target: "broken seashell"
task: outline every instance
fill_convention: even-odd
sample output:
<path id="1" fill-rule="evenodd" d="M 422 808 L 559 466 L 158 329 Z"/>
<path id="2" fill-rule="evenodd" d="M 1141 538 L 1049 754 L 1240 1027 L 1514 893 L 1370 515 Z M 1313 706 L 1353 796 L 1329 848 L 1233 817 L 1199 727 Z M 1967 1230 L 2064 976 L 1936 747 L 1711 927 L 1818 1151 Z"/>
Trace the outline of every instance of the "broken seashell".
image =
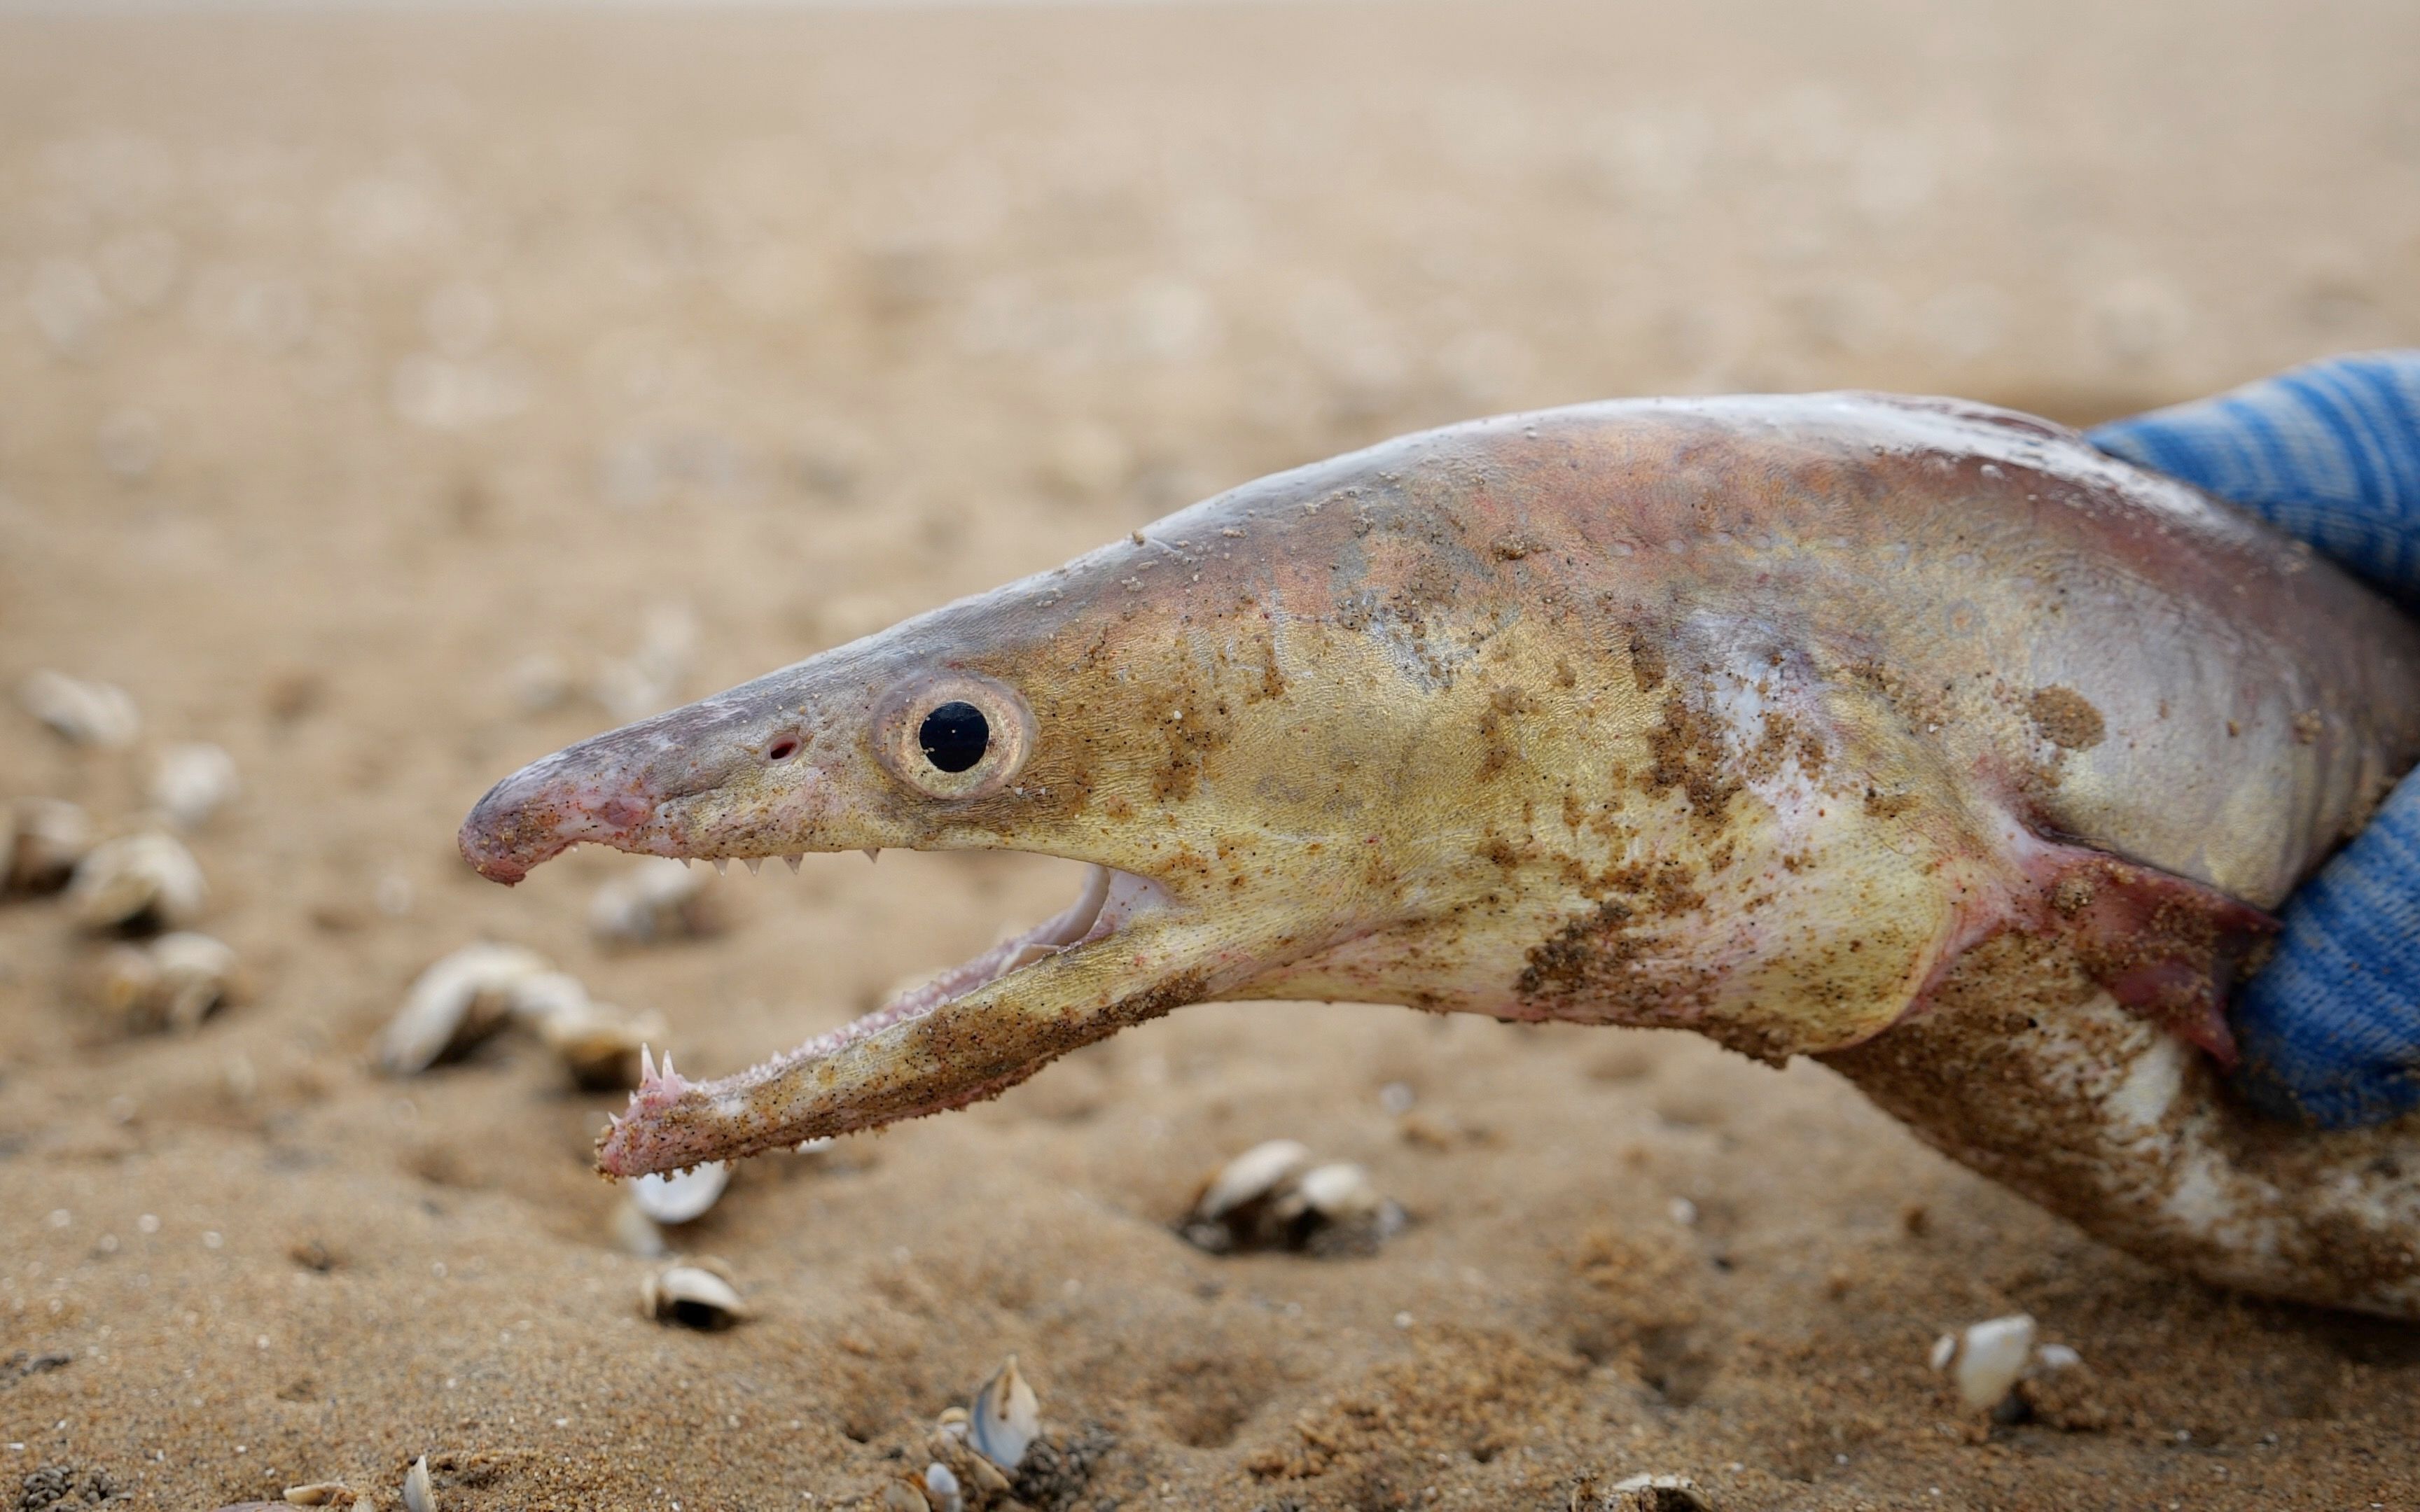
<path id="1" fill-rule="evenodd" d="M 288 1504 L 305 1506 L 349 1505 L 354 1495 L 343 1481 L 330 1481 L 289 1487 L 283 1493 L 283 1500 Z"/>
<path id="2" fill-rule="evenodd" d="M 1308 1167 L 1311 1157 L 1307 1148 L 1295 1140 L 1280 1139 L 1263 1142 L 1231 1160 L 1207 1180 L 1192 1206 L 1195 1215 L 1214 1221 L 1224 1219 L 1231 1211 L 1246 1204 L 1264 1199 L 1275 1188 Z"/>
<path id="3" fill-rule="evenodd" d="M 140 731 L 140 715 L 130 694 L 113 685 L 79 679 L 50 670 L 38 670 L 22 680 L 17 690 L 20 704 L 31 715 L 72 744 L 108 748 L 131 746 Z"/>
<path id="4" fill-rule="evenodd" d="M 699 937 L 717 933 L 721 923 L 709 897 L 706 874 L 672 858 L 650 858 L 600 887 L 592 899 L 588 914 L 589 932 L 601 943 L 642 946 L 680 937 Z"/>
<path id="5" fill-rule="evenodd" d="M 1969 1326 L 1959 1335 L 1945 1335 L 1933 1344 L 1930 1358 L 1935 1371 L 1948 1370 L 1961 1398 L 1969 1409 L 1981 1412 L 1998 1408 L 2022 1377 L 2032 1354 L 2038 1326 L 2030 1315 L 2017 1314 L 1988 1319 Z"/>
<path id="6" fill-rule="evenodd" d="M 628 1090 L 636 1088 L 642 1080 L 641 1053 L 647 1044 L 663 1042 L 667 1032 L 661 1020 L 652 1015 L 632 1022 L 615 1018 L 601 1005 L 589 1004 L 583 1011 L 554 1014 L 539 1022 L 539 1035 L 562 1061 L 576 1086 L 590 1091 Z"/>
<path id="7" fill-rule="evenodd" d="M 1595 1504 L 1596 1512 L 1713 1512 L 1713 1503 L 1689 1478 L 1668 1474 L 1637 1473 L 1607 1486 Z"/>
<path id="8" fill-rule="evenodd" d="M 19 801 L 8 813 L 0 816 L 0 891 L 48 892 L 66 886 L 75 868 L 93 848 L 91 825 L 80 807 L 61 799 L 29 798 Z"/>
<path id="9" fill-rule="evenodd" d="M 969 1441 L 971 1447 L 1003 1470 L 1015 1470 L 1040 1431 L 1038 1398 L 1019 1371 L 1016 1355 L 1011 1353 L 1001 1367 L 979 1389 L 969 1412 Z"/>
<path id="10" fill-rule="evenodd" d="M 191 921 L 201 911 L 208 890 L 198 863 L 179 841 L 163 832 L 147 831 L 107 841 L 91 851 L 76 867 L 69 886 L 68 900 L 79 923 L 87 930 L 137 932 L 174 929 Z"/>
<path id="11" fill-rule="evenodd" d="M 625 1252 L 643 1258 L 660 1259 L 670 1255 L 671 1249 L 657 1224 L 634 1204 L 626 1200 L 616 1206 L 612 1223 L 612 1231 L 616 1246 Z"/>
<path id="12" fill-rule="evenodd" d="M 498 990 L 514 1018 L 543 1032 L 550 1024 L 559 1021 L 573 1022 L 596 1016 L 598 1011 L 582 983 L 567 973 L 550 969 L 515 977 Z"/>
<path id="13" fill-rule="evenodd" d="M 1213 1253 L 1278 1248 L 1325 1255 L 1367 1254 L 1401 1229 L 1406 1221 L 1402 1208 L 1380 1195 L 1365 1169 L 1351 1163 L 1311 1164 L 1308 1150 L 1295 1141 L 1278 1139 L 1248 1150 L 1208 1179 L 1179 1230 L 1190 1242 Z"/>
<path id="14" fill-rule="evenodd" d="M 414 1074 L 443 1059 L 461 1055 L 503 1026 L 511 1018 L 516 988 L 530 979 L 551 973 L 546 960 L 520 947 L 482 942 L 458 949 L 428 966 L 414 982 L 402 1008 L 380 1032 L 374 1048 L 375 1061 L 389 1074 Z"/>
<path id="15" fill-rule="evenodd" d="M 880 1512 L 933 1512 L 932 1504 L 919 1483 L 905 1479 L 885 1481 Z"/>
<path id="16" fill-rule="evenodd" d="M 407 1473 L 402 1489 L 402 1498 L 408 1512 L 434 1512 L 438 1504 L 426 1453 L 413 1463 Z"/>
<path id="17" fill-rule="evenodd" d="M 97 1004 L 135 1032 L 169 1029 L 189 1033 L 216 1010 L 240 998 L 245 989 L 234 950 L 217 939 L 193 932 L 175 932 L 140 944 L 120 944 L 110 949 L 93 967 L 87 993 Z"/>
<path id="18" fill-rule="evenodd" d="M 677 1262 L 647 1276 L 642 1288 L 642 1310 L 657 1320 L 706 1331 L 721 1330 L 748 1318 L 749 1312 L 730 1280 L 721 1271 L 719 1261 L 702 1260 Z"/>
<path id="19" fill-rule="evenodd" d="M 223 748 L 210 743 L 192 742 L 167 746 L 155 760 L 147 789 L 148 800 L 178 827 L 196 827 L 240 792 L 234 761 Z"/>
<path id="20" fill-rule="evenodd" d="M 630 1201 L 640 1211 L 658 1223 L 676 1226 L 696 1220 L 711 1208 L 727 1187 L 733 1167 L 729 1162 L 712 1162 L 675 1173 L 641 1176 L 629 1183 Z"/>

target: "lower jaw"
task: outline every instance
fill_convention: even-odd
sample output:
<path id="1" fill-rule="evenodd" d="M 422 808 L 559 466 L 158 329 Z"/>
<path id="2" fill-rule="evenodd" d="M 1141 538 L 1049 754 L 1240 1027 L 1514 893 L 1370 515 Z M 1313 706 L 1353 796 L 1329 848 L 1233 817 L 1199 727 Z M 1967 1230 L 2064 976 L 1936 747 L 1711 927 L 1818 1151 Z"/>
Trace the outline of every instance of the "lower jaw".
<path id="1" fill-rule="evenodd" d="M 1060 914 L 995 946 L 977 957 L 895 995 L 880 1008 L 747 1071 L 711 1083 L 690 1083 L 670 1071 L 647 1076 L 632 1097 L 628 1111 L 612 1124 L 599 1146 L 599 1165 L 611 1176 L 633 1175 L 734 1153 L 722 1146 L 742 1142 L 761 1150 L 797 1142 L 765 1139 L 749 1132 L 765 1094 L 813 1073 L 815 1065 L 872 1051 L 868 1041 L 929 1017 L 1040 962 L 1109 940 L 1136 918 L 1170 907 L 1171 900 L 1157 884 L 1134 874 L 1094 865 L 1078 899 Z M 1037 1069 L 1047 1056 L 1004 1076 L 974 1074 L 962 1086 L 938 1085 L 932 1100 L 913 1109 L 873 1118 L 871 1123 L 956 1106 L 995 1094 Z M 879 1078 L 867 1078 L 864 1091 L 877 1102 Z"/>

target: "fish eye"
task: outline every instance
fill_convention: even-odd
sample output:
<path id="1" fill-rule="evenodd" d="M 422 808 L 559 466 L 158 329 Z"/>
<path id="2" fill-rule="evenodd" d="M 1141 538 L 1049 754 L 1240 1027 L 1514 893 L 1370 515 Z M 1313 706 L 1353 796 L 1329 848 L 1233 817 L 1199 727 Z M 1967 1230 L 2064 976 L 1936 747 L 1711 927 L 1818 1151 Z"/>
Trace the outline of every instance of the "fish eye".
<path id="1" fill-rule="evenodd" d="M 970 799 L 993 793 L 1008 784 L 1024 765 L 1035 743 L 1036 724 L 1028 702 L 1013 687 L 979 674 L 951 671 L 912 677 L 891 689 L 878 705 L 874 734 L 875 752 L 893 779 L 926 797 L 948 800 Z"/>
<path id="2" fill-rule="evenodd" d="M 920 723 L 918 744 L 930 764 L 942 772 L 954 774 L 966 772 L 983 759 L 990 741 L 989 724 L 981 709 L 963 700 L 953 700 L 933 709 Z"/>

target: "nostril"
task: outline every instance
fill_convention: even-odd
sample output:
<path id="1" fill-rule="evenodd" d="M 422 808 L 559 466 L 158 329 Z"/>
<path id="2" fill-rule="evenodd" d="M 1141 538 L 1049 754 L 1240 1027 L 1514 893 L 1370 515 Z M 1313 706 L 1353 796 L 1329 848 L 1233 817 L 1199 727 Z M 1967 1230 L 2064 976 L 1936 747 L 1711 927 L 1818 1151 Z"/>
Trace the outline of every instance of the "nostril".
<path id="1" fill-rule="evenodd" d="M 777 763 L 787 761 L 800 749 L 800 741 L 795 736 L 785 735 L 776 739 L 768 748 L 765 756 L 768 762 Z"/>

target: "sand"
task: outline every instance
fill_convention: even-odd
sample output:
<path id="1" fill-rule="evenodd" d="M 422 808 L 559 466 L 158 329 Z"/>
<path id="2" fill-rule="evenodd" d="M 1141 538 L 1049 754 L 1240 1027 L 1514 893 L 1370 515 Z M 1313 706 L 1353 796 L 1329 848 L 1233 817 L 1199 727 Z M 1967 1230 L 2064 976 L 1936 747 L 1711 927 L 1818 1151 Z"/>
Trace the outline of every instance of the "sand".
<path id="1" fill-rule="evenodd" d="M 1058 1440 L 1093 1457 L 1046 1498 L 1069 1507 L 1558 1507 L 1630 1473 L 1687 1475 L 1719 1509 L 2412 1506 L 2420 1331 L 2220 1295 L 2135 1264 L 1931 1154 L 1821 1069 L 1765 1070 L 1688 1038 L 1433 1019 L 1381 1007 L 1200 1007 L 1100 1045 L 985 1107 L 750 1165 L 678 1246 L 724 1258 L 756 1316 L 715 1335 L 651 1323 L 586 1149 L 606 1109 L 524 1037 L 404 1081 L 369 1071 L 368 1041 L 428 962 L 482 936 L 535 948 L 624 1010 L 661 1013 L 685 1071 L 728 1072 L 1059 907 L 1077 873 L 1047 857 L 852 855 L 713 884 L 730 928 L 711 940 L 609 951 L 586 935 L 587 898 L 629 861 L 583 852 L 508 892 L 474 879 L 452 849 L 459 815 L 503 772 L 650 702 L 694 696 L 1069 555 L 1224 485 L 1420 425 L 1508 408 L 1637 393 L 1855 386 L 1964 393 L 2083 421 L 2208 390 L 2330 350 L 2420 340 L 2420 11 L 2407 5 L 1751 4 L 1692 8 L 1349 6 L 0 23 L 0 681 L 46 666 L 125 687 L 147 721 L 133 750 L 82 750 L 0 706 L 0 795 L 73 798 L 113 831 L 136 824 L 150 752 L 178 739 L 224 745 L 244 793 L 190 838 L 212 888 L 202 926 L 240 950 L 256 990 L 190 1035 L 128 1035 L 73 991 L 94 951 L 54 899 L 0 904 L 0 1495 L 200 1509 L 340 1477 L 390 1509 L 424 1453 L 444 1508 L 768 1508 L 860 1504 L 923 1462 L 929 1425 L 1015 1351 Z M 1211 1257 L 1171 1232 L 1203 1171 L 1269 1136 L 1364 1164 L 1412 1221 L 1373 1257 Z M 1939 1333 L 2022 1309 L 2085 1360 L 2021 1425 L 1970 1419 L 1925 1364 Z"/>

